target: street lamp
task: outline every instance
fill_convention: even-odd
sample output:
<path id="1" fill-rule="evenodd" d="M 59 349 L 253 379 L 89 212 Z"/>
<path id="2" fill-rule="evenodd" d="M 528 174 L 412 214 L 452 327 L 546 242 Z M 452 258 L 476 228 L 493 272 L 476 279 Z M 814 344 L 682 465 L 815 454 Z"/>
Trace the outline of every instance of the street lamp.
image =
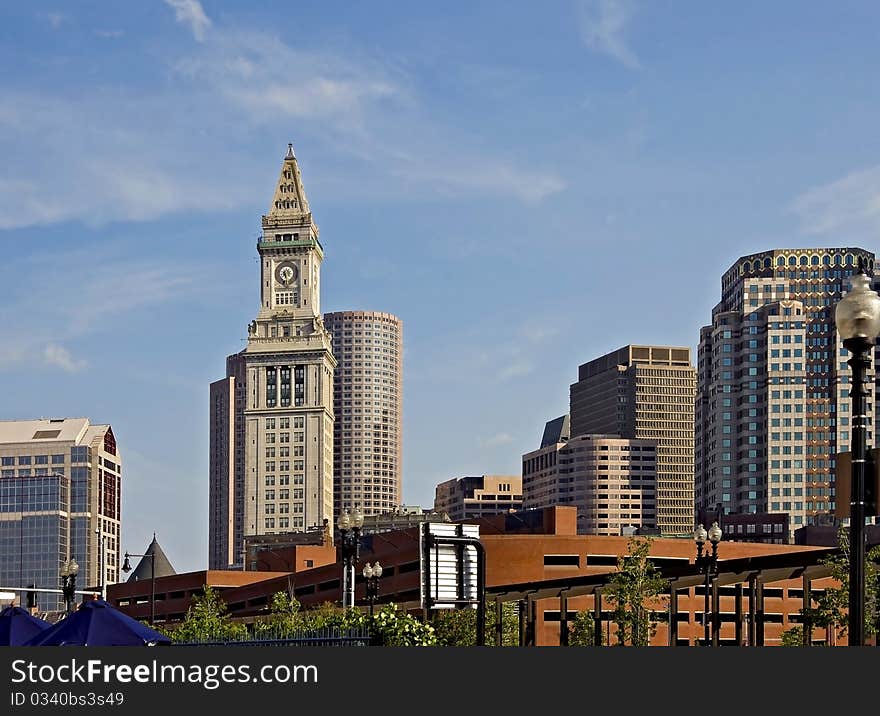
<path id="1" fill-rule="evenodd" d="M 363 515 L 359 507 L 355 507 L 352 511 L 344 510 L 339 520 L 339 525 L 341 541 L 341 553 L 343 565 L 343 597 L 342 604 L 343 608 L 354 606 L 355 567 L 359 557 L 360 533 L 363 522 Z"/>
<path id="2" fill-rule="evenodd" d="M 695 530 L 693 535 L 697 550 L 695 563 L 701 574 L 705 574 L 704 617 L 704 645 L 708 647 L 711 643 L 709 611 L 710 611 L 710 591 L 712 580 L 717 574 L 717 547 L 723 536 L 722 529 L 715 520 L 708 531 L 700 523 Z M 711 553 L 707 550 L 704 555 L 704 546 L 708 538 L 711 545 Z"/>
<path id="3" fill-rule="evenodd" d="M 865 560 L 865 525 L 866 507 L 865 503 L 867 406 L 866 373 L 871 364 L 871 349 L 880 333 L 880 297 L 871 288 L 864 264 L 860 258 L 858 273 L 851 278 L 851 290 L 838 303 L 835 310 L 835 321 L 844 346 L 851 354 L 848 363 L 852 369 L 851 410 L 850 556 L 849 572 L 849 616 L 848 643 L 852 646 L 864 646 Z"/>
<path id="4" fill-rule="evenodd" d="M 369 613 L 371 620 L 373 616 L 374 604 L 379 594 L 379 579 L 382 575 L 383 569 L 379 562 L 377 561 L 372 565 L 368 562 L 363 569 L 362 573 L 366 583 L 365 595 L 369 605 Z"/>
<path id="5" fill-rule="evenodd" d="M 66 604 L 66 609 L 67 613 L 73 612 L 73 603 L 76 587 L 76 578 L 79 570 L 79 566 L 75 559 L 71 557 L 62 564 L 60 572 L 62 591 Z"/>
<path id="6" fill-rule="evenodd" d="M 155 619 L 155 560 L 153 554 L 131 554 L 126 551 L 124 557 L 124 561 L 122 567 L 122 571 L 126 573 L 131 572 L 132 568 L 130 562 L 130 557 L 135 556 L 133 557 L 149 558 L 151 567 L 151 588 L 150 611 L 150 626 L 154 625 Z"/>

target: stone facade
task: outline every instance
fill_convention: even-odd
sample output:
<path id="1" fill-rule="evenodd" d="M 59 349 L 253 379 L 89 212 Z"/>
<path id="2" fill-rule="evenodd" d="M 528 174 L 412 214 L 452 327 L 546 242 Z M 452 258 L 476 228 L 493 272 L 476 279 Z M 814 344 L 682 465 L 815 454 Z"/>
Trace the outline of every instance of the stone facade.
<path id="1" fill-rule="evenodd" d="M 291 146 L 283 162 L 268 214 L 262 217 L 262 232 L 257 244 L 260 261 L 260 307 L 256 318 L 248 327 L 247 347 L 227 360 L 227 377 L 211 385 L 211 473 L 209 561 L 211 568 L 241 567 L 244 560 L 244 536 L 306 531 L 333 519 L 333 378 L 336 364 L 320 310 L 320 269 L 324 254 L 302 183 L 299 167 Z"/>

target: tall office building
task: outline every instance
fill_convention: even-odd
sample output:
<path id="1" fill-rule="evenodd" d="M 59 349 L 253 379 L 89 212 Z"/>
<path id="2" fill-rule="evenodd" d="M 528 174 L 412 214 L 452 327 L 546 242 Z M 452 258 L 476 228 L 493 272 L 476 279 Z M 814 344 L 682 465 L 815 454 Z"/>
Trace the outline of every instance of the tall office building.
<path id="1" fill-rule="evenodd" d="M 848 278 L 856 271 L 861 258 L 873 272 L 874 254 L 859 248 L 819 248 L 811 249 L 776 249 L 741 257 L 723 275 L 721 300 L 712 311 L 712 323 L 701 329 L 698 356 L 698 397 L 696 407 L 696 509 L 715 509 L 720 505 L 723 513 L 788 513 L 791 530 L 830 519 L 834 508 L 835 454 L 849 450 L 850 376 L 846 353 L 834 324 L 834 305 L 849 288 Z M 873 388 L 869 388 L 869 413 L 874 414 Z M 868 377 L 869 387 L 874 383 L 873 364 Z M 868 441 L 873 443 L 873 428 L 869 426 Z"/>
<path id="2" fill-rule="evenodd" d="M 578 534 L 621 535 L 629 528 L 655 528 L 657 520 L 656 497 L 656 460 L 657 444 L 655 440 L 627 439 L 614 435 L 585 434 L 570 438 L 565 435 L 568 415 L 547 423 L 541 442 L 541 447 L 522 456 L 522 493 L 524 510 L 537 509 L 558 505 L 571 505 L 577 508 Z"/>
<path id="3" fill-rule="evenodd" d="M 401 320 L 392 314 L 366 311 L 345 311 L 324 314 L 324 323 L 332 338 L 333 353 L 338 363 L 334 378 L 334 509 L 337 516 L 342 509 L 361 508 L 364 515 L 377 515 L 390 512 L 402 504 L 402 388 L 403 328 Z"/>
<path id="4" fill-rule="evenodd" d="M 119 577 L 121 457 L 110 425 L 93 425 L 85 418 L 8 421 L 0 421 L 0 583 L 6 586 L 34 586 L 44 589 L 60 589 L 60 568 L 70 557 L 78 562 L 77 589 L 96 588 L 117 582 Z M 62 595 L 36 591 L 37 606 L 40 611 L 63 609 Z"/>
<path id="5" fill-rule="evenodd" d="M 570 387 L 570 433 L 572 437 L 589 434 L 617 435 L 630 439 L 648 439 L 656 441 L 656 473 L 657 527 L 663 535 L 689 534 L 693 531 L 694 498 L 694 404 L 696 385 L 696 373 L 691 361 L 690 348 L 629 345 L 579 366 L 579 381 Z"/>
<path id="6" fill-rule="evenodd" d="M 336 364 L 320 310 L 320 273 L 323 251 L 303 186 L 298 162 L 289 144 L 267 215 L 262 216 L 262 232 L 257 244 L 260 267 L 260 307 L 256 319 L 249 325 L 246 349 L 227 358 L 227 377 L 210 385 L 210 473 L 209 564 L 212 569 L 239 568 L 244 564 L 244 536 L 303 531 L 323 525 L 327 518 L 332 529 L 333 505 L 333 375 Z"/>

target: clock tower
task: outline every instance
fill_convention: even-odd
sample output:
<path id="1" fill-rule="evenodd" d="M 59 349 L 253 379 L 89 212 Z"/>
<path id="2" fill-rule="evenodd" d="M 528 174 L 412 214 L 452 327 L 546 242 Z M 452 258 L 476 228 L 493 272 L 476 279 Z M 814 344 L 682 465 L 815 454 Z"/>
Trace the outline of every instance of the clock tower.
<path id="1" fill-rule="evenodd" d="M 318 228 L 313 219 L 292 145 L 288 145 L 268 213 L 262 217 L 262 231 L 256 246 L 260 261 L 260 306 L 255 319 L 249 324 L 246 349 L 227 358 L 227 378 L 211 385 L 211 467 L 209 557 L 210 568 L 260 569 L 257 565 L 245 564 L 245 536 L 299 532 L 333 526 L 333 377 L 336 363 L 331 350 L 331 338 L 324 326 L 320 309 L 320 269 L 323 257 Z"/>

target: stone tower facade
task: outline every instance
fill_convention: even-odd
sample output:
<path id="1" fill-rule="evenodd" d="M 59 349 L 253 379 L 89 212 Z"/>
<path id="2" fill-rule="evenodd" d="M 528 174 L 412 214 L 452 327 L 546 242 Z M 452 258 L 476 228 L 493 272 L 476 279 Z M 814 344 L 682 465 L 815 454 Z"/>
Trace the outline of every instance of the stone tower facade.
<path id="1" fill-rule="evenodd" d="M 322 527 L 325 519 L 332 531 L 333 509 L 333 381 L 336 364 L 320 310 L 320 271 L 323 255 L 318 228 L 313 219 L 292 145 L 288 146 L 268 213 L 262 217 L 262 231 L 256 247 L 260 258 L 260 307 L 255 319 L 249 324 L 246 349 L 227 358 L 227 378 L 211 384 L 209 567 L 220 569 L 244 564 L 244 536 L 304 531 Z"/>

